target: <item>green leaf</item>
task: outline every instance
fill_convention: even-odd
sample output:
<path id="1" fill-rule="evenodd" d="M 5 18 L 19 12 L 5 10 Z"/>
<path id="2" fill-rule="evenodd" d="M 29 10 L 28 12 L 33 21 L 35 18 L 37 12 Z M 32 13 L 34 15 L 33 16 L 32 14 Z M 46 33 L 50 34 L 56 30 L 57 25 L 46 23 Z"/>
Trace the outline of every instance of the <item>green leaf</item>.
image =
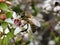
<path id="1" fill-rule="evenodd" d="M 21 45 L 21 41 L 16 41 L 16 45 Z"/>
<path id="2" fill-rule="evenodd" d="M 10 32 L 7 34 L 8 38 L 13 38 L 15 36 Z"/>
<path id="3" fill-rule="evenodd" d="M 13 27 L 7 35 L 9 38 L 13 38 L 14 36 L 14 30 Z"/>
<path id="4" fill-rule="evenodd" d="M 24 44 L 27 45 L 31 42 L 29 41 Z"/>
<path id="5" fill-rule="evenodd" d="M 3 29 L 6 29 L 8 25 L 8 23 L 4 22 L 2 22 L 2 25 Z"/>
<path id="6" fill-rule="evenodd" d="M 8 7 L 6 3 L 1 3 L 0 5 L 0 9 L 5 10 L 3 11 L 8 11 Z"/>
<path id="7" fill-rule="evenodd" d="M 0 45 L 2 45 L 3 41 L 4 40 L 0 39 Z"/>
<path id="8" fill-rule="evenodd" d="M 9 38 L 8 37 L 4 37 L 3 43 L 4 45 L 8 45 L 9 41 Z"/>
<path id="9" fill-rule="evenodd" d="M 7 18 L 12 18 L 12 12 L 7 12 L 6 14 Z"/>
<path id="10" fill-rule="evenodd" d="M 19 14 L 23 11 L 20 9 L 20 5 L 15 6 L 17 7 L 13 6 L 12 9 L 12 10 Z"/>
<path id="11" fill-rule="evenodd" d="M 59 40 L 59 37 L 55 37 L 54 40 L 57 44 Z"/>

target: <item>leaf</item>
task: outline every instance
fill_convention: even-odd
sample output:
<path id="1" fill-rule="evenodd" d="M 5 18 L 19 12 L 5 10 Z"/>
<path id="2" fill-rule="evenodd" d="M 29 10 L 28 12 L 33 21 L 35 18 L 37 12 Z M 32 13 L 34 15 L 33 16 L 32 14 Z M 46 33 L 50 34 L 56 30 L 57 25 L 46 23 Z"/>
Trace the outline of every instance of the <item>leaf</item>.
<path id="1" fill-rule="evenodd" d="M 24 44 L 27 45 L 31 42 L 29 41 Z"/>
<path id="2" fill-rule="evenodd" d="M 20 9 L 20 5 L 15 6 L 17 7 L 13 6 L 12 9 L 12 10 L 19 14 L 23 11 Z"/>
<path id="3" fill-rule="evenodd" d="M 12 18 L 12 12 L 7 12 L 6 14 L 7 18 Z"/>
<path id="4" fill-rule="evenodd" d="M 8 37 L 4 37 L 3 43 L 4 45 L 8 45 L 9 41 L 9 38 Z"/>
<path id="5" fill-rule="evenodd" d="M 4 22 L 2 22 L 2 25 L 3 29 L 6 29 L 8 25 L 8 23 Z"/>
<path id="6" fill-rule="evenodd" d="M 39 11 L 40 10 L 36 7 L 34 1 L 31 6 L 32 6 L 32 8 L 34 11 L 33 15 L 36 16 Z"/>
<path id="7" fill-rule="evenodd" d="M 16 45 L 21 45 L 21 41 L 16 41 Z"/>
<path id="8" fill-rule="evenodd" d="M 3 41 L 4 40 L 0 39 L 0 45 L 2 45 Z"/>
<path id="9" fill-rule="evenodd" d="M 3 11 L 8 11 L 8 7 L 6 3 L 1 3 L 0 5 L 0 9 L 5 10 Z"/>
<path id="10" fill-rule="evenodd" d="M 54 40 L 57 44 L 59 40 L 59 37 L 55 37 Z"/>
<path id="11" fill-rule="evenodd" d="M 7 34 L 8 38 L 13 38 L 14 36 L 14 29 L 10 29 L 12 30 Z"/>

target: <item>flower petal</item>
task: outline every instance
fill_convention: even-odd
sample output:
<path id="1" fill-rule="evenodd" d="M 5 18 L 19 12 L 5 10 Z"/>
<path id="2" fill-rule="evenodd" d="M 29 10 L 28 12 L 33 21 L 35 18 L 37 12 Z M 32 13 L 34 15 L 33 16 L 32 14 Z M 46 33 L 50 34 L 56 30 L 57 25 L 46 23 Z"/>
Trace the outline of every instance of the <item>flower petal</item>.
<path id="1" fill-rule="evenodd" d="M 3 29 L 1 25 L 0 27 L 0 31 L 3 32 Z"/>
<path id="2" fill-rule="evenodd" d="M 9 29 L 7 28 L 6 27 L 5 34 L 9 33 Z"/>
<path id="3" fill-rule="evenodd" d="M 14 35 L 17 35 L 21 30 L 21 28 L 17 27 L 14 32 Z"/>

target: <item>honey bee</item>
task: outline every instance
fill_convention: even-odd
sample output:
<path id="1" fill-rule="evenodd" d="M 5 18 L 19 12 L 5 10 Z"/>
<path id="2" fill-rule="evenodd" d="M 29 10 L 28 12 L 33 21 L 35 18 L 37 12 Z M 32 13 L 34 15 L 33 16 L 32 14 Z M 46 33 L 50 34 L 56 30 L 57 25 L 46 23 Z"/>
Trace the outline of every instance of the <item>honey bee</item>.
<path id="1" fill-rule="evenodd" d="M 39 21 L 30 13 L 25 13 L 25 16 L 29 18 L 26 19 L 30 22 L 29 23 L 33 24 L 38 27 L 40 27 L 41 26 Z"/>
<path id="2" fill-rule="evenodd" d="M 39 27 L 40 29 L 41 25 L 40 22 L 30 13 L 25 12 L 22 17 L 23 17 L 23 21 L 24 20 L 31 25 L 32 32 L 34 33 L 37 29 Z"/>

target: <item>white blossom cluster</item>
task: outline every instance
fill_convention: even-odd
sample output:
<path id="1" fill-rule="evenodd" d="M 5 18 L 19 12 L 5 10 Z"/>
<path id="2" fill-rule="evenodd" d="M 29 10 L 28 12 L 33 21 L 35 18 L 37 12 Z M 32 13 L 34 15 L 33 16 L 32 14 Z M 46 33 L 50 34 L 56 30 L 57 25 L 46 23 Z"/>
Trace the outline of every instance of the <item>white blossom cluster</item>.
<path id="1" fill-rule="evenodd" d="M 60 32 L 60 20 L 54 28 L 56 32 L 57 31 L 59 34 Z"/>
<path id="2" fill-rule="evenodd" d="M 12 3 L 12 5 L 16 6 L 17 5 L 21 2 L 23 1 L 21 0 L 13 0 Z"/>
<path id="3" fill-rule="evenodd" d="M 50 40 L 48 43 L 48 45 L 55 45 L 55 44 L 54 40 Z"/>
<path id="4" fill-rule="evenodd" d="M 25 20 L 21 20 L 21 22 L 22 24 L 20 26 L 17 26 L 17 23 L 20 23 L 18 22 L 16 23 L 16 24 L 14 22 L 15 19 L 20 19 L 21 17 L 21 16 L 16 14 L 16 12 L 13 11 L 12 17 L 13 17 L 13 19 L 10 18 L 7 18 L 4 20 L 5 22 L 10 23 L 10 24 L 8 24 L 9 28 L 8 27 L 5 29 L 5 34 L 8 34 L 10 31 L 9 28 L 14 28 L 15 29 L 13 33 L 14 33 L 14 35 L 18 35 L 18 34 L 21 34 L 23 36 L 23 40 L 28 41 L 29 40 L 29 36 L 30 34 L 29 33 L 31 32 L 31 25 L 28 23 L 28 27 Z M 39 27 L 41 26 L 40 22 L 38 21 L 33 17 L 32 18 L 28 18 L 35 25 Z M 0 32 L 2 32 L 3 33 L 3 27 L 2 26 L 0 26 Z M 21 32 L 23 30 L 23 27 L 24 29 L 27 29 L 27 32 L 24 31 L 24 32 Z M 3 39 L 4 35 L 0 38 Z M 10 24 L 12 24 L 12 26 Z M 25 23 L 26 25 L 24 25 Z M 23 25 L 24 25 L 24 26 Z M 28 29 L 27 28 L 28 28 Z"/>
<path id="5" fill-rule="evenodd" d="M 60 13 L 60 0 L 47 0 L 45 1 L 44 2 L 44 3 L 42 7 L 43 8 L 43 12 L 47 13 L 47 14 L 52 11 L 53 11 L 53 13 L 55 16 L 57 12 L 58 17 Z"/>
<path id="6" fill-rule="evenodd" d="M 12 18 L 13 16 L 13 19 L 9 18 L 7 18 L 4 20 L 5 22 L 10 23 L 9 25 L 8 23 L 9 28 L 7 28 L 6 28 L 4 33 L 6 34 L 8 34 L 10 31 L 10 29 L 8 29 L 11 28 L 15 28 L 14 33 L 13 31 L 14 35 L 16 35 L 22 31 L 22 28 L 26 29 L 28 30 L 28 33 L 29 31 L 30 33 L 29 29 L 30 31 L 31 29 L 30 25 L 28 28 L 28 29 L 27 28 L 26 24 L 24 27 L 21 27 L 26 23 L 24 22 L 26 21 L 22 20 L 21 21 L 22 24 L 19 26 L 17 26 L 18 21 L 15 25 L 14 20 L 17 19 L 21 18 L 19 15 L 17 16 L 16 12 L 13 11 Z M 25 32 L 26 33 L 22 32 L 23 33 L 25 34 L 23 34 L 25 39 L 25 37 L 28 38 L 28 36 L 29 34 Z M 0 24 L 0 32 L 2 32 L 3 34 L 3 28 Z M 0 38 L 3 39 L 4 35 Z M 11 24 L 12 24 L 12 26 L 10 25 Z M 21 35 L 22 35 L 22 34 L 21 33 Z M 26 40 L 27 40 L 28 39 L 26 39 Z"/>

